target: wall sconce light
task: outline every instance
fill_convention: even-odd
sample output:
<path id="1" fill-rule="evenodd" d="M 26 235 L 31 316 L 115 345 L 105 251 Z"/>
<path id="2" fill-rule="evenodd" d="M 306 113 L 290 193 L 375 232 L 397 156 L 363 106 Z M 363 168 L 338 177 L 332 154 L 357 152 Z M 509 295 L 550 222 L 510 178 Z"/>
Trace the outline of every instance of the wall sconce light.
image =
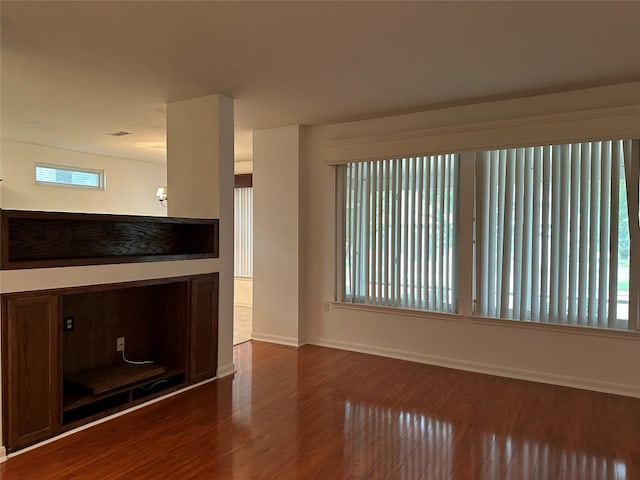
<path id="1" fill-rule="evenodd" d="M 166 201 L 167 203 L 167 187 L 165 186 L 163 187 L 158 187 L 157 191 L 156 192 L 156 196 L 161 205 L 165 207 L 167 206 Z"/>

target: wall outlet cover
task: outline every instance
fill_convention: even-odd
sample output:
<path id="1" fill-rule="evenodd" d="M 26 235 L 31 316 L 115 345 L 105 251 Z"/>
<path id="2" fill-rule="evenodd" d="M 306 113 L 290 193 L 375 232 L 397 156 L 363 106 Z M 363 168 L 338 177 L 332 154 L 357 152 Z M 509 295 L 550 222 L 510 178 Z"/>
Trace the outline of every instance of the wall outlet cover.
<path id="1" fill-rule="evenodd" d="M 66 332 L 73 331 L 74 329 L 74 317 L 73 315 L 63 316 L 63 331 Z"/>

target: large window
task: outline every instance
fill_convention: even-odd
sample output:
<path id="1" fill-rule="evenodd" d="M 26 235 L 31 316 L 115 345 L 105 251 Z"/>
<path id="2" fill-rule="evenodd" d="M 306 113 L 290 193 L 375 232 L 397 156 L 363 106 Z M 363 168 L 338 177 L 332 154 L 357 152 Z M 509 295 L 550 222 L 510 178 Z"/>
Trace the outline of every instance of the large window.
<path id="1" fill-rule="evenodd" d="M 488 151 L 479 155 L 476 173 L 478 199 L 478 239 L 477 262 L 478 282 L 477 311 L 482 315 L 515 319 L 601 327 L 626 327 L 629 301 L 629 215 L 625 174 L 625 151 L 630 152 L 631 142 L 615 141 L 598 141 L 581 143 Z"/>
<path id="2" fill-rule="evenodd" d="M 104 171 L 74 167 L 69 167 L 57 165 L 37 164 L 35 166 L 35 180 L 37 184 L 42 184 L 57 185 L 100 189 L 104 189 L 105 185 L 104 178 Z"/>
<path id="3" fill-rule="evenodd" d="M 569 144 L 538 146 L 349 163 L 337 167 L 337 301 L 443 312 L 457 312 L 459 300 L 462 314 L 600 328 L 640 329 L 640 213 L 640 148 L 637 140 L 600 140 Z M 459 212 L 466 221 L 460 225 Z"/>
<path id="4" fill-rule="evenodd" d="M 347 164 L 339 167 L 338 176 L 340 196 L 339 221 L 341 259 L 339 273 L 340 296 L 342 301 L 350 302 L 451 312 L 456 310 L 457 267 L 456 263 L 458 155 L 438 155 Z"/>

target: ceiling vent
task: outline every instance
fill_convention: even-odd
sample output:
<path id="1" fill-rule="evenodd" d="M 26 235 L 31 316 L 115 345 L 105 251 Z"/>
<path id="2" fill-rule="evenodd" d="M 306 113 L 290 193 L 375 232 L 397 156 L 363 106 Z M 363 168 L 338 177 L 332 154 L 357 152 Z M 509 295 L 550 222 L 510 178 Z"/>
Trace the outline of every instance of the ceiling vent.
<path id="1" fill-rule="evenodd" d="M 127 131 L 117 130 L 119 131 L 107 132 L 108 135 L 116 137 L 120 137 L 122 136 L 129 135 L 132 133 Z"/>

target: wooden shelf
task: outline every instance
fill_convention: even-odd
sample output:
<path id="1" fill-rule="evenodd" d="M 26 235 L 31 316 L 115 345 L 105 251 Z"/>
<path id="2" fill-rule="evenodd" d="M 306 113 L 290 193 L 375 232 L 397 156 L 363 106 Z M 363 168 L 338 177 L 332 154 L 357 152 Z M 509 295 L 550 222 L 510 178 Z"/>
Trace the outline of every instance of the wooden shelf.
<path id="1" fill-rule="evenodd" d="M 117 388 L 163 374 L 165 371 L 165 367 L 157 364 L 148 364 L 138 365 L 123 363 L 85 371 L 69 375 L 65 379 L 70 382 L 84 387 L 91 391 L 93 395 L 104 393 Z"/>
<path id="2" fill-rule="evenodd" d="M 185 218 L 51 212 L 2 210 L 0 214 L 2 255 L 0 265 L 2 269 L 33 268 L 174 260 L 200 258 L 218 258 L 219 223 L 217 219 L 189 219 Z"/>
<path id="3" fill-rule="evenodd" d="M 180 377 L 180 384 L 185 383 L 184 378 L 185 370 L 172 367 L 163 367 L 163 373 L 126 384 L 128 385 L 112 389 L 102 393 L 95 394 L 91 392 L 90 388 L 81 385 L 66 378 L 63 390 L 63 412 L 68 412 L 93 403 L 112 397 L 154 384 L 158 382 L 176 377 Z M 132 401 L 129 395 L 127 403 Z M 101 369 L 106 371 L 108 369 Z"/>

